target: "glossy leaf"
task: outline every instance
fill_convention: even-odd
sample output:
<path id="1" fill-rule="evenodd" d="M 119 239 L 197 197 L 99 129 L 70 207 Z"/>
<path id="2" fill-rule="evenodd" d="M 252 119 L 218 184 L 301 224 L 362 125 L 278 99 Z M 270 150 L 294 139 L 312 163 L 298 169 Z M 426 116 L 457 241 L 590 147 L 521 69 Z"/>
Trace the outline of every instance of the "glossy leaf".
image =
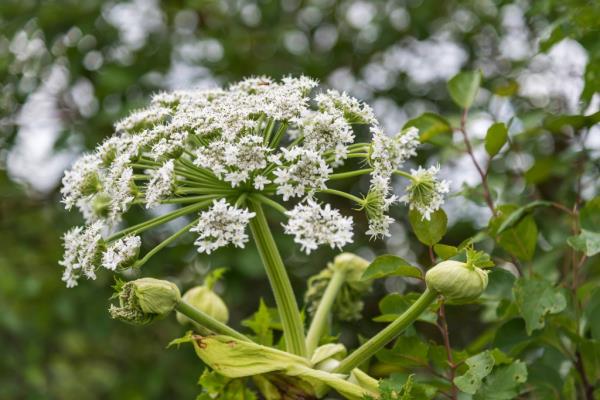
<path id="1" fill-rule="evenodd" d="M 389 276 L 402 276 L 407 277 L 422 278 L 422 272 L 419 268 L 412 265 L 402 258 L 394 255 L 383 255 L 378 257 L 367 267 L 362 276 L 362 280 L 377 279 Z"/>
<path id="2" fill-rule="evenodd" d="M 470 108 L 474 101 L 480 86 L 482 76 L 480 71 L 465 71 L 456 75 L 448 82 L 447 87 L 452 100 L 459 106 L 464 109 Z"/>
<path id="3" fill-rule="evenodd" d="M 497 122 L 490 126 L 485 137 L 485 141 L 484 145 L 487 152 L 490 157 L 492 157 L 499 153 L 501 149 L 507 141 L 508 137 L 508 130 L 505 124 L 501 122 Z"/>
<path id="4" fill-rule="evenodd" d="M 445 213 L 442 209 L 440 209 L 431 214 L 430 220 L 424 220 L 419 212 L 415 210 L 411 210 L 409 213 L 409 220 L 415 234 L 420 242 L 429 246 L 432 246 L 441 240 L 446 232 L 447 226 L 447 217 Z"/>
<path id="5" fill-rule="evenodd" d="M 434 137 L 441 134 L 452 134 L 452 128 L 449 122 L 442 117 L 436 114 L 428 112 L 406 122 L 403 128 L 414 127 L 419 128 L 420 140 L 424 142 L 428 141 Z"/>

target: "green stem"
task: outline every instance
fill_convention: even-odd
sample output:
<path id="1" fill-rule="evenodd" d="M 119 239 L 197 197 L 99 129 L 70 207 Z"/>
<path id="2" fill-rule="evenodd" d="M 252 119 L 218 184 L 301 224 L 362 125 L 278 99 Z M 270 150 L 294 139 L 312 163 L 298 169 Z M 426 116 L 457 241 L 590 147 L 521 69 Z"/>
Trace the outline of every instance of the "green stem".
<path id="1" fill-rule="evenodd" d="M 254 199 L 268 206 L 285 215 L 286 214 L 288 210 L 283 206 L 277 202 L 271 199 L 270 198 L 259 193 L 254 193 L 250 196 Z"/>
<path id="2" fill-rule="evenodd" d="M 410 180 L 414 180 L 414 178 L 411 174 L 404 171 L 398 170 L 394 170 L 394 174 L 402 176 Z"/>
<path id="3" fill-rule="evenodd" d="M 369 168 L 367 169 L 363 169 L 345 172 L 330 175 L 327 180 L 333 180 L 349 178 L 362 175 L 368 174 L 372 172 L 373 172 L 373 168 Z"/>
<path id="4" fill-rule="evenodd" d="M 177 238 L 186 233 L 199 221 L 196 218 L 194 221 L 179 230 L 173 234 L 156 246 L 151 250 L 141 259 L 136 262 L 134 266 L 135 268 L 139 268 L 143 266 L 152 256 L 165 247 L 177 239 Z"/>
<path id="5" fill-rule="evenodd" d="M 282 260 L 274 239 L 270 230 L 263 210 L 261 204 L 254 201 L 250 201 L 251 209 L 257 214 L 250 222 L 251 231 L 266 271 L 273 292 L 279 315 L 282 321 L 284 335 L 287 351 L 300 356 L 306 356 L 306 349 L 303 326 L 293 290 Z"/>
<path id="6" fill-rule="evenodd" d="M 187 206 L 163 215 L 125 229 L 114 234 L 105 240 L 109 242 L 120 238 L 129 234 L 138 234 L 138 233 L 151 228 L 155 226 L 163 224 L 169 221 L 190 213 L 204 207 L 212 202 L 212 200 L 219 197 L 215 195 L 210 199 L 194 204 Z"/>
<path id="7" fill-rule="evenodd" d="M 315 313 L 308 331 L 306 341 L 307 351 L 309 355 L 312 355 L 315 349 L 316 349 L 326 327 L 330 312 L 333 304 L 345 280 L 347 274 L 345 270 L 335 270 L 321 299 L 316 312 Z"/>
<path id="8" fill-rule="evenodd" d="M 330 194 L 346 198 L 361 205 L 363 204 L 363 199 L 345 192 L 333 189 L 325 189 L 318 192 L 323 193 Z"/>
<path id="9" fill-rule="evenodd" d="M 343 360 L 334 372 L 346 374 L 372 356 L 378 351 L 395 338 L 405 329 L 409 326 L 436 300 L 438 293 L 427 288 L 416 301 L 401 315 L 389 325 L 362 345 Z"/>
<path id="10" fill-rule="evenodd" d="M 252 342 L 249 338 L 230 327 L 217 320 L 182 300 L 181 300 L 174 309 L 198 324 L 218 334 L 226 335 L 247 342 Z"/>

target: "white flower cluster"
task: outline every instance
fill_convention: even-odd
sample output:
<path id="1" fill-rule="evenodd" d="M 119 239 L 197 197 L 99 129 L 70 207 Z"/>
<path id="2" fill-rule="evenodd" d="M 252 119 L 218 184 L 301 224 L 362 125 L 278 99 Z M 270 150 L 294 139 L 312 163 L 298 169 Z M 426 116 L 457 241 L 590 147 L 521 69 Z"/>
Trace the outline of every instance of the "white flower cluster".
<path id="1" fill-rule="evenodd" d="M 80 227 L 76 227 L 67 232 L 63 237 L 65 249 L 64 258 L 58 263 L 65 267 L 62 278 L 68 287 L 73 287 L 77 285 L 77 281 L 82 275 L 90 279 L 96 279 L 95 270 L 104 249 L 104 244 L 102 238 L 102 234 L 103 226 L 101 222 L 95 222 L 85 228 Z"/>
<path id="2" fill-rule="evenodd" d="M 65 235 L 65 279 L 72 287 L 80 275 L 92 277 L 97 264 L 114 271 L 135 263 L 141 243 L 140 237 L 127 237 L 113 243 L 98 241 L 108 248 L 98 261 L 90 254 L 79 253 L 82 246 L 91 246 L 91 227 L 113 230 L 120 222 L 124 213 L 135 204 L 151 208 L 164 203 L 185 205 L 182 212 L 174 211 L 147 225 L 153 227 L 185 214 L 185 207 L 199 213 L 199 223 L 191 231 L 197 233 L 198 252 L 209 253 L 229 243 L 242 248 L 247 241 L 246 226 L 255 213 L 229 204 L 259 203 L 282 211 L 291 208 L 278 203 L 291 201 L 299 203 L 288 214 L 289 219 L 285 229 L 308 253 L 323 243 L 338 248 L 351 242 L 352 219 L 316 200 L 319 192 L 340 193 L 327 187 L 331 179 L 343 179 L 344 173 L 368 162 L 372 169 L 370 190 L 363 199 L 349 194 L 345 195 L 366 211 L 369 221 L 368 234 L 375 237 L 389 235 L 389 226 L 393 220 L 388 214 L 390 206 L 399 199 L 392 192 L 392 175 L 409 158 L 415 155 L 418 142 L 418 131 L 412 128 L 392 137 L 382 133 L 370 107 L 345 93 L 331 90 L 310 96 L 318 82 L 305 77 L 287 77 L 278 82 L 264 76 L 247 79 L 223 89 L 191 90 L 157 93 L 147 108 L 137 110 L 116 124 L 116 134 L 105 141 L 92 153 L 82 156 L 64 176 L 62 194 L 66 208 L 78 207 L 90 225 L 87 229 L 77 228 Z M 427 217 L 441 205 L 447 184 L 417 170 L 405 200 Z M 369 125 L 372 139 L 354 144 L 357 135 L 353 128 L 355 124 Z M 346 164 L 350 168 L 337 175 L 333 171 Z M 148 229 L 142 222 L 140 230 Z M 431 193 L 420 193 L 427 188 Z"/>
<path id="3" fill-rule="evenodd" d="M 312 199 L 307 199 L 306 203 L 300 203 L 291 210 L 286 213 L 289 218 L 288 223 L 284 225 L 286 233 L 294 236 L 294 240 L 301 245 L 302 250 L 309 254 L 312 250 L 316 250 L 319 245 L 328 244 L 332 248 L 336 247 L 340 249 L 345 245 L 352 242 L 353 228 L 352 229 L 353 221 L 351 217 L 343 217 L 338 210 L 331 208 L 330 204 L 327 204 L 323 207 Z"/>
<path id="4" fill-rule="evenodd" d="M 141 245 L 141 238 L 138 236 L 127 236 L 112 243 L 102 255 L 102 266 L 109 270 L 116 271 L 114 270 L 131 267 L 137 259 Z"/>
<path id="5" fill-rule="evenodd" d="M 198 239 L 194 242 L 198 248 L 198 252 L 204 252 L 208 254 L 221 247 L 232 244 L 238 247 L 243 247 L 248 240 L 248 236 L 245 231 L 246 226 L 255 215 L 255 213 L 229 205 L 224 198 L 217 201 L 214 201 L 212 207 L 206 211 L 201 212 L 199 220 L 197 225 L 190 230 L 198 233 Z"/>
<path id="6" fill-rule="evenodd" d="M 417 170 L 411 170 L 413 180 L 406 189 L 406 194 L 400 200 L 405 203 L 409 204 L 410 210 L 414 209 L 418 211 L 424 220 L 430 220 L 431 214 L 440 208 L 444 201 L 445 196 L 449 191 L 449 182 L 445 180 L 438 180 L 437 175 L 441 167 L 435 166 L 425 169 L 419 166 Z"/>

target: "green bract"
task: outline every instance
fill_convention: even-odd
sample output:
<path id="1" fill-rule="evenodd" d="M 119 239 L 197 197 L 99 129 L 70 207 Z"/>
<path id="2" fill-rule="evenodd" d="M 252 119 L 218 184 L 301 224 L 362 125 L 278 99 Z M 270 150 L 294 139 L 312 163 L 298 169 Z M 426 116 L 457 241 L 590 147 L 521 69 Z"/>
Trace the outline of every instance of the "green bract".
<path id="1" fill-rule="evenodd" d="M 181 300 L 180 291 L 174 283 L 164 280 L 160 280 L 152 278 L 141 278 L 127 283 L 119 282 L 116 286 L 117 292 L 114 296 L 119 298 L 119 306 L 111 305 L 109 311 L 112 318 L 119 319 L 128 323 L 145 325 L 157 319 L 164 317 L 174 310 L 174 309 Z"/>
<path id="2" fill-rule="evenodd" d="M 479 297 L 487 287 L 488 281 L 487 272 L 482 269 L 467 263 L 451 260 L 447 260 L 436 265 L 427 272 L 425 278 L 428 287 L 433 290 L 443 295 L 448 301 L 456 303 L 463 303 L 472 301 Z"/>

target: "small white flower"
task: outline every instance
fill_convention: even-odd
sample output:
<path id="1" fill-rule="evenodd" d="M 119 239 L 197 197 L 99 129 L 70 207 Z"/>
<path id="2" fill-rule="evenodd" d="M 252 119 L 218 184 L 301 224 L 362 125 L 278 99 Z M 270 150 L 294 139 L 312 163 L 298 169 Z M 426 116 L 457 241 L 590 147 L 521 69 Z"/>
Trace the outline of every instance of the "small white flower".
<path id="1" fill-rule="evenodd" d="M 102 256 L 102 266 L 107 269 L 113 271 L 119 268 L 127 268 L 133 265 L 133 264 L 137 259 L 141 245 L 141 240 L 139 236 L 127 236 L 116 241 L 109 246 Z"/>
<path id="2" fill-rule="evenodd" d="M 345 119 L 352 124 L 374 124 L 377 122 L 371 107 L 364 103 L 359 102 L 357 99 L 349 96 L 345 93 L 341 93 L 335 90 L 328 90 L 327 92 L 318 94 L 315 99 L 320 109 L 331 112 L 333 110 L 338 110 L 342 112 Z"/>
<path id="3" fill-rule="evenodd" d="M 278 185 L 277 193 L 283 196 L 284 202 L 293 197 L 300 197 L 312 193 L 316 190 L 326 189 L 325 183 L 333 170 L 327 164 L 317 151 L 299 147 L 294 147 L 290 149 L 282 148 L 282 155 L 284 165 L 274 170 L 274 174 L 277 178 L 273 181 Z"/>
<path id="4" fill-rule="evenodd" d="M 65 233 L 63 237 L 64 247 L 64 256 L 63 260 L 59 261 L 59 265 L 65 267 L 62 278 L 68 287 L 73 287 L 77 285 L 79 279 L 82 275 L 90 279 L 96 279 L 95 269 L 99 266 L 100 262 L 101 253 L 104 248 L 104 243 L 102 237 L 103 224 L 100 222 L 96 222 L 86 227 L 76 227 Z"/>
<path id="5" fill-rule="evenodd" d="M 165 121 L 171 114 L 171 109 L 158 106 L 151 106 L 149 108 L 138 110 L 128 116 L 115 124 L 115 130 L 118 132 L 136 133 L 152 127 Z"/>
<path id="6" fill-rule="evenodd" d="M 146 188 L 146 193 L 145 197 L 146 201 L 146 208 L 150 208 L 160 204 L 160 201 L 173 193 L 175 181 L 174 164 L 174 160 L 170 159 L 163 164 L 158 170 L 153 171 L 153 175 Z"/>
<path id="7" fill-rule="evenodd" d="M 390 194 L 390 178 L 374 175 L 371 181 L 371 186 L 367 195 L 364 200 L 363 207 L 367 214 L 369 224 L 369 228 L 365 233 L 373 238 L 390 237 L 389 227 L 395 220 L 388 215 L 389 209 L 399 199 L 394 194 Z"/>
<path id="8" fill-rule="evenodd" d="M 254 181 L 253 185 L 256 190 L 260 190 L 260 191 L 264 190 L 265 185 L 266 185 L 272 182 L 264 176 L 262 175 L 257 175 L 254 179 Z"/>
<path id="9" fill-rule="evenodd" d="M 154 160 L 158 160 L 167 157 L 178 157 L 183 151 L 189 133 L 185 131 L 173 131 L 168 127 L 162 127 L 153 129 L 159 137 L 158 141 L 153 145 L 149 153 Z"/>
<path id="10" fill-rule="evenodd" d="M 449 182 L 445 180 L 438 180 L 437 175 L 440 169 L 440 166 L 432 166 L 427 169 L 420 167 L 416 170 L 411 170 L 412 181 L 406 189 L 406 194 L 400 200 L 405 203 L 408 203 L 411 210 L 415 209 L 421 214 L 423 219 L 429 220 L 432 213 L 441 208 L 444 202 L 445 194 L 449 192 Z"/>
<path id="11" fill-rule="evenodd" d="M 352 242 L 352 237 L 353 233 L 352 228 L 353 221 L 351 217 L 343 217 L 338 210 L 334 209 L 327 203 L 323 208 L 315 200 L 309 199 L 305 203 L 301 203 L 286 213 L 289 218 L 288 223 L 284 225 L 285 233 L 294 235 L 294 241 L 301 245 L 302 250 L 308 254 L 322 244 L 329 244 L 332 249 L 336 247 L 340 249 L 345 245 Z"/>
<path id="12" fill-rule="evenodd" d="M 255 213 L 228 204 L 225 199 L 214 200 L 212 207 L 207 210 L 200 213 L 198 225 L 189 231 L 198 232 L 198 239 L 194 242 L 198 248 L 198 252 L 208 254 L 221 247 L 231 244 L 237 247 L 243 247 L 248 240 L 248 236 L 245 231 L 250 219 L 254 217 Z"/>
<path id="13" fill-rule="evenodd" d="M 92 195 L 100 191 L 102 188 L 99 172 L 101 164 L 101 159 L 94 154 L 86 154 L 76 161 L 71 170 L 66 171 L 62 181 L 62 189 L 61 187 L 62 201 L 67 209 L 71 209 L 81 199 Z"/>
<path id="14" fill-rule="evenodd" d="M 394 170 L 399 169 L 407 159 L 416 155 L 416 150 L 419 144 L 419 132 L 414 126 L 407 129 L 392 137 L 387 135 L 378 127 L 372 127 L 371 132 L 373 137 L 371 150 L 370 161 L 374 169 L 374 174 L 381 174 L 385 176 L 391 176 Z"/>
<path id="15" fill-rule="evenodd" d="M 354 134 L 351 126 L 344 118 L 342 112 L 334 109 L 328 112 L 305 111 L 297 121 L 298 125 L 301 129 L 304 136 L 304 144 L 306 147 L 321 153 L 341 147 L 344 151 L 346 146 L 354 141 Z M 336 152 L 336 162 L 340 161 L 338 157 L 345 157 L 345 153 Z"/>

